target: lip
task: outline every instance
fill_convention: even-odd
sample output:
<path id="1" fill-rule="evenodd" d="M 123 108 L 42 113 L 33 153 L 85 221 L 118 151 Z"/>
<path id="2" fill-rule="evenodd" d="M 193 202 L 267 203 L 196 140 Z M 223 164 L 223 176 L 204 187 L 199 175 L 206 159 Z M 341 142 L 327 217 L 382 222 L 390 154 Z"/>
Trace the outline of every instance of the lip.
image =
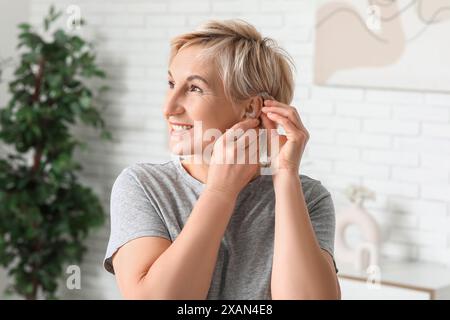
<path id="1" fill-rule="evenodd" d="M 192 124 L 182 123 L 173 122 L 169 122 L 169 124 L 173 125 L 186 126 L 193 126 Z"/>
<path id="2" fill-rule="evenodd" d="M 190 133 L 193 129 L 193 125 L 180 123 L 173 122 L 169 122 L 170 126 L 171 124 L 169 134 L 172 136 L 181 136 L 185 134 Z M 172 125 L 176 125 L 191 126 L 191 128 L 187 130 L 175 131 Z"/>

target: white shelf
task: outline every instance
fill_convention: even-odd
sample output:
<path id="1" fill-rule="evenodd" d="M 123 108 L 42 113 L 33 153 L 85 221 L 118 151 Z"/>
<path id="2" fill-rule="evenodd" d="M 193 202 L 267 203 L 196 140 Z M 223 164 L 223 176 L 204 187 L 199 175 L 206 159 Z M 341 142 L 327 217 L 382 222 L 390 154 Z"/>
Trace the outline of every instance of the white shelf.
<path id="1" fill-rule="evenodd" d="M 366 272 L 357 270 L 352 266 L 336 262 L 339 270 L 338 276 L 340 280 L 342 296 L 343 299 L 450 299 L 450 268 L 445 266 L 430 263 L 401 261 L 384 261 L 380 266 L 380 286 L 371 286 L 368 282 L 368 275 Z"/>

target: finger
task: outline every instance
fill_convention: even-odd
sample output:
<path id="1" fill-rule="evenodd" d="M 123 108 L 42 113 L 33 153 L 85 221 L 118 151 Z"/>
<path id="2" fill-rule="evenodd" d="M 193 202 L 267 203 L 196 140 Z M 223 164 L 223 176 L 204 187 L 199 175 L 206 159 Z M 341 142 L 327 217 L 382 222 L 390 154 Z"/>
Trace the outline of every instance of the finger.
<path id="1" fill-rule="evenodd" d="M 258 129 L 259 128 L 251 128 L 246 131 L 238 138 L 236 142 L 241 143 L 245 143 L 246 148 L 250 142 L 251 143 L 258 140 L 258 139 L 260 132 Z"/>
<path id="2" fill-rule="evenodd" d="M 230 128 L 231 129 L 233 130 L 238 129 L 242 129 L 245 131 L 250 128 L 256 127 L 259 123 L 260 122 L 259 119 L 255 118 L 250 118 L 248 119 L 247 119 L 237 123 Z"/>
<path id="3" fill-rule="evenodd" d="M 295 108 L 291 107 L 287 108 L 275 107 L 262 107 L 262 112 L 267 114 L 268 112 L 275 113 L 281 115 L 290 119 L 292 123 L 298 127 L 299 129 L 302 127 L 301 123 L 300 118 L 295 109 Z"/>
<path id="4" fill-rule="evenodd" d="M 299 124 L 301 125 L 300 128 L 302 127 L 305 128 L 303 124 L 300 116 L 298 113 L 296 108 L 280 102 L 275 100 L 269 100 L 265 100 L 264 105 L 268 107 L 274 107 L 287 108 L 291 108 L 294 110 Z M 267 103 L 265 102 L 267 101 Z"/>
<path id="5" fill-rule="evenodd" d="M 239 143 L 239 144 L 247 146 L 248 142 L 250 141 L 257 140 L 259 135 L 261 132 L 258 127 L 253 127 L 255 128 L 250 128 L 245 131 L 243 129 L 239 128 L 232 130 L 233 129 L 228 129 L 226 133 L 226 138 L 224 142 L 228 144 L 234 144 Z"/>
<path id="6" fill-rule="evenodd" d="M 245 159 L 249 159 L 249 163 L 257 163 L 258 159 L 255 155 L 258 148 L 257 142 L 259 137 L 257 130 L 249 129 L 236 141 L 232 141 L 229 143 L 233 143 L 234 152 L 237 156 L 238 162 L 236 163 L 246 163 Z"/>
<path id="7" fill-rule="evenodd" d="M 241 128 L 231 129 L 232 128 L 228 129 L 227 130 L 225 136 L 225 140 L 227 143 L 236 141 L 241 137 L 244 135 L 245 131 Z"/>
<path id="8" fill-rule="evenodd" d="M 269 118 L 281 125 L 282 125 L 288 134 L 291 133 L 296 133 L 301 130 L 300 129 L 294 125 L 290 119 L 277 113 L 270 112 L 267 114 Z"/>
<path id="9" fill-rule="evenodd" d="M 263 127 L 267 129 L 268 130 L 273 129 L 277 129 L 277 124 L 273 121 L 268 118 L 266 114 L 267 113 L 261 113 L 261 117 L 260 115 L 262 121 Z"/>
<path id="10" fill-rule="evenodd" d="M 230 140 L 235 141 L 239 139 L 248 129 L 257 127 L 259 123 L 259 119 L 246 119 L 246 120 L 239 122 L 226 131 L 225 136 L 225 140 L 229 141 Z"/>
<path id="11" fill-rule="evenodd" d="M 257 164 L 259 160 L 258 145 L 258 137 L 255 139 L 251 139 L 247 145 L 246 148 L 246 156 L 248 156 L 248 163 L 251 164 Z"/>
<path id="12" fill-rule="evenodd" d="M 273 99 L 268 99 L 264 101 L 264 106 L 273 106 L 286 107 L 290 107 L 290 106 L 286 104 Z"/>

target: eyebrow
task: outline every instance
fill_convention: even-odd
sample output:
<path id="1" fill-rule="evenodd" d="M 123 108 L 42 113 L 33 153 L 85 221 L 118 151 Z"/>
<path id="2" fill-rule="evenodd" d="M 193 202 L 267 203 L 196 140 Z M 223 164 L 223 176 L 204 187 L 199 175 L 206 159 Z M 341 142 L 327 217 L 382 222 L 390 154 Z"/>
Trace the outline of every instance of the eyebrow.
<path id="1" fill-rule="evenodd" d="M 191 75 L 185 79 L 188 81 L 191 81 L 195 79 L 197 79 L 204 82 L 206 85 L 210 86 L 207 80 L 204 78 L 198 75 Z M 169 69 L 168 74 L 172 77 L 173 77 Z"/>

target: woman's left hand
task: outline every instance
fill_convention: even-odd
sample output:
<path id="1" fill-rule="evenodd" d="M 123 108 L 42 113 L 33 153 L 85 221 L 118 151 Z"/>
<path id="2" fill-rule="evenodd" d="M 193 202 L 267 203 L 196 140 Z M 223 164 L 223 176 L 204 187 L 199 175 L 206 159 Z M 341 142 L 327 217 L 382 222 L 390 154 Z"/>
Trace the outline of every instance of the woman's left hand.
<path id="1" fill-rule="evenodd" d="M 304 150 L 309 139 L 309 134 L 303 124 L 295 107 L 273 100 L 265 100 L 262 110 L 261 117 L 264 128 L 268 130 L 268 146 L 271 146 L 271 139 L 278 139 L 279 145 L 279 151 L 275 150 L 269 150 L 272 161 L 272 166 L 275 176 L 279 170 L 285 170 L 297 174 L 299 169 L 300 163 Z M 278 124 L 284 128 L 286 135 L 279 135 L 276 130 Z"/>

